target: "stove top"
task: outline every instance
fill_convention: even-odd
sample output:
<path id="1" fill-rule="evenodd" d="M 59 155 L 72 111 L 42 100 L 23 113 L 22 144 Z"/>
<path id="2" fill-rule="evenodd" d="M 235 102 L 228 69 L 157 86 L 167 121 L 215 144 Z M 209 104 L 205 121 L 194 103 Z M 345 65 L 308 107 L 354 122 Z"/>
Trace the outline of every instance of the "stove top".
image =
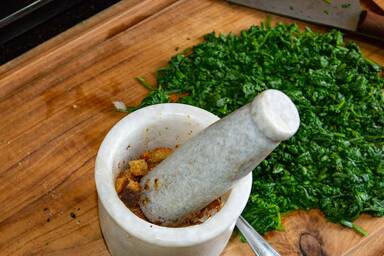
<path id="1" fill-rule="evenodd" d="M 119 1 L 120 0 L 2 0 L 0 3 L 0 64 L 4 63 L 9 60 L 15 57 L 74 25 Z"/>

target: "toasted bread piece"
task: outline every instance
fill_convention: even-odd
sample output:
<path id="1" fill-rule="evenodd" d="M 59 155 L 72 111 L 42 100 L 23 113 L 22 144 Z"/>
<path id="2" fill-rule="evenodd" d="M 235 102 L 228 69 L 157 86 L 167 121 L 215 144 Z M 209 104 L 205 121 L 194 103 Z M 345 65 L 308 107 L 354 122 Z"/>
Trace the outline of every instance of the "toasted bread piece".
<path id="1" fill-rule="evenodd" d="M 134 176 L 143 176 L 147 174 L 148 172 L 148 166 L 145 160 L 143 159 L 138 159 L 140 160 L 135 160 L 129 161 L 129 172 Z"/>
<path id="2" fill-rule="evenodd" d="M 124 176 L 121 176 L 117 177 L 115 184 L 115 188 L 117 193 L 120 194 L 123 190 L 125 186 L 126 186 L 128 182 L 128 178 L 127 177 L 123 175 Z"/>
<path id="3" fill-rule="evenodd" d="M 172 153 L 172 149 L 168 148 L 156 148 L 156 149 L 149 151 L 144 152 L 143 157 L 146 160 L 150 163 L 158 163 L 165 159 L 167 157 Z"/>
<path id="4" fill-rule="evenodd" d="M 133 192 L 140 192 L 141 190 L 140 183 L 136 181 L 130 179 L 129 178 L 128 183 L 126 186 L 127 189 Z"/>

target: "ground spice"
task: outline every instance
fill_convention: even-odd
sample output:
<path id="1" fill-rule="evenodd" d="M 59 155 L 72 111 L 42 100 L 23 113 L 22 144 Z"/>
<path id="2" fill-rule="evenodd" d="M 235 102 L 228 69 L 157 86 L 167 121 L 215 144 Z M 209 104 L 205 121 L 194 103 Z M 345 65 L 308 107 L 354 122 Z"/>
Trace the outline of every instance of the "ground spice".
<path id="1" fill-rule="evenodd" d="M 147 221 L 149 221 L 145 216 L 139 206 L 140 196 L 142 189 L 149 190 L 150 188 L 148 183 L 144 185 L 144 189 L 140 187 L 140 182 L 142 178 L 162 161 L 174 151 L 169 148 L 156 148 L 152 150 L 144 152 L 139 158 L 128 162 L 128 168 L 120 172 L 115 182 L 115 188 L 119 197 L 126 206 L 137 216 Z M 171 226 L 175 227 L 188 226 L 202 223 L 222 208 L 223 204 L 222 199 L 218 198 L 212 202 L 201 211 L 192 213 L 179 222 L 172 225 Z M 158 189 L 158 179 L 155 179 L 155 189 Z"/>

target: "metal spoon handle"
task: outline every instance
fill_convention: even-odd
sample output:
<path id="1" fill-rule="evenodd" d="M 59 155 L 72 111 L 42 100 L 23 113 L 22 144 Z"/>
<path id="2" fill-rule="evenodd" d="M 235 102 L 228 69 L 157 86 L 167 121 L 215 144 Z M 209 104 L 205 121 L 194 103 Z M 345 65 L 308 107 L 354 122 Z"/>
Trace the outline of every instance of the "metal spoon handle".
<path id="1" fill-rule="evenodd" d="M 255 229 L 241 216 L 237 219 L 236 225 L 246 239 L 252 249 L 257 256 L 280 256 L 280 254 L 275 250 L 272 247 L 261 235 L 257 233 Z"/>

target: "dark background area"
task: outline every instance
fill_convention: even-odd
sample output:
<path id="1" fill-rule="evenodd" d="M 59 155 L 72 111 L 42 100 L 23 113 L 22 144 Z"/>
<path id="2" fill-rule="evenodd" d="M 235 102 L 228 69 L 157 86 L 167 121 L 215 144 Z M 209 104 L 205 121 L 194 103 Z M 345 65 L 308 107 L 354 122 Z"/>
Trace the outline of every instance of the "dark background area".
<path id="1" fill-rule="evenodd" d="M 7 24 L 0 27 L 0 65 L 5 63 L 58 34 L 64 31 L 121 0 L 48 0 L 29 13 L 12 21 Z M 0 2 L 0 21 L 13 13 L 36 1 L 34 0 L 4 0 Z"/>

